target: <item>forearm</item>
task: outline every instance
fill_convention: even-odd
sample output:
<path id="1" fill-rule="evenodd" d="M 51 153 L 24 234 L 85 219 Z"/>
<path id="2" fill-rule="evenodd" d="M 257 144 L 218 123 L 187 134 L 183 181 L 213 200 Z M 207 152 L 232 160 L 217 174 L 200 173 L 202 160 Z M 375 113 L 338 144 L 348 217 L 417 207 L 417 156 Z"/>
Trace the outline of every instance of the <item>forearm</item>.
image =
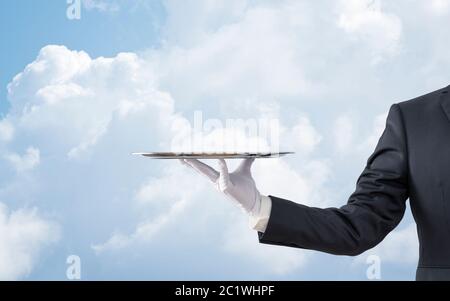
<path id="1" fill-rule="evenodd" d="M 270 216 L 264 229 L 258 228 L 258 236 L 261 243 L 309 249 L 315 250 L 338 255 L 357 255 L 375 246 L 397 225 L 403 215 L 404 207 L 400 206 L 389 215 L 380 216 L 375 209 L 360 204 L 348 204 L 340 208 L 328 208 L 324 209 L 305 206 L 297 203 L 271 196 L 271 205 Z M 377 202 L 370 201 L 373 205 Z"/>

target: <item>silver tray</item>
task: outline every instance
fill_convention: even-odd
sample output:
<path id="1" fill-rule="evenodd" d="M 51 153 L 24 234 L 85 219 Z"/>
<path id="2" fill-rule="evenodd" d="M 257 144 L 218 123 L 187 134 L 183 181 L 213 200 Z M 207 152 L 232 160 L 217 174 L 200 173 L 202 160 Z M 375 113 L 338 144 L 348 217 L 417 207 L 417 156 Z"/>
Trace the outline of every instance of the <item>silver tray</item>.
<path id="1" fill-rule="evenodd" d="M 294 152 L 258 152 L 226 153 L 193 152 L 189 152 L 185 153 L 179 152 L 137 152 L 131 154 L 134 155 L 142 156 L 154 159 L 234 159 L 257 158 L 276 158 L 291 154 L 294 154 Z"/>

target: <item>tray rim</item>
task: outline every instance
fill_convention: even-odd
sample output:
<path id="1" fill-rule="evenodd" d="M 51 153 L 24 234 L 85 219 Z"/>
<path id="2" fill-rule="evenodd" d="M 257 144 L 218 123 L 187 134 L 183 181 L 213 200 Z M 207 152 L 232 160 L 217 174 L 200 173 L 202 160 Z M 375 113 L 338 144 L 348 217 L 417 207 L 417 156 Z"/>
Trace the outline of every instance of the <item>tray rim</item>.
<path id="1" fill-rule="evenodd" d="M 286 155 L 295 154 L 295 152 L 289 151 L 284 151 L 282 152 L 133 152 L 132 155 L 141 156 L 153 159 L 218 159 L 222 158 L 226 159 L 232 159 L 255 158 L 278 158 Z"/>

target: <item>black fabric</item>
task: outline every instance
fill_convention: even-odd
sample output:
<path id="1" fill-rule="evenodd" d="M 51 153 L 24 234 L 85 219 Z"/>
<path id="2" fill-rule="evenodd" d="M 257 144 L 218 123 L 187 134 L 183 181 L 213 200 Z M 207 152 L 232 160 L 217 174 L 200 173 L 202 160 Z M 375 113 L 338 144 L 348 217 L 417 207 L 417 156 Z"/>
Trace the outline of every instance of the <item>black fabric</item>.
<path id="1" fill-rule="evenodd" d="M 418 267 L 417 269 L 416 276 L 416 280 L 419 281 L 449 281 L 450 279 L 450 268 L 440 267 Z"/>
<path id="2" fill-rule="evenodd" d="M 280 245 L 316 250 L 339 255 L 357 255 L 373 247 L 383 240 L 385 236 L 397 226 L 405 213 L 405 201 L 409 198 L 413 215 L 417 224 L 420 247 L 419 269 L 417 273 L 417 280 L 450 280 L 450 272 L 441 272 L 446 268 L 450 269 L 450 106 L 449 87 L 445 88 L 411 100 L 392 105 L 386 123 L 386 127 L 373 153 L 369 158 L 366 166 L 357 181 L 356 188 L 346 204 L 339 208 L 328 208 L 324 209 L 309 207 L 272 196 L 272 209 L 266 231 L 258 234 L 261 243 Z M 426 272 L 421 271 L 426 268 Z"/>

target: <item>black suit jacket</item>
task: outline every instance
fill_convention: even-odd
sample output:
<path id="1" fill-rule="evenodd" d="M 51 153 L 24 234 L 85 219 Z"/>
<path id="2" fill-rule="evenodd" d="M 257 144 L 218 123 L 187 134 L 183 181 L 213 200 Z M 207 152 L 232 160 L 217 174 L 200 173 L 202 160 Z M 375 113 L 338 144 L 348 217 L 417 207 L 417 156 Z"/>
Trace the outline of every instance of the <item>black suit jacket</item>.
<path id="1" fill-rule="evenodd" d="M 417 226 L 420 248 L 420 256 L 416 276 L 416 280 L 450 280 L 450 105 L 449 86 L 423 96 L 391 106 L 385 129 L 374 152 L 367 161 L 367 165 L 358 179 L 355 192 L 350 196 L 348 203 L 340 208 L 330 208 L 324 209 L 309 207 L 286 200 L 271 196 L 272 204 L 271 213 L 265 233 L 259 233 L 260 242 L 271 244 L 310 249 L 341 255 L 357 255 L 373 247 L 383 240 L 385 236 L 397 226 L 405 213 L 405 202 L 409 197 L 411 207 Z"/>

